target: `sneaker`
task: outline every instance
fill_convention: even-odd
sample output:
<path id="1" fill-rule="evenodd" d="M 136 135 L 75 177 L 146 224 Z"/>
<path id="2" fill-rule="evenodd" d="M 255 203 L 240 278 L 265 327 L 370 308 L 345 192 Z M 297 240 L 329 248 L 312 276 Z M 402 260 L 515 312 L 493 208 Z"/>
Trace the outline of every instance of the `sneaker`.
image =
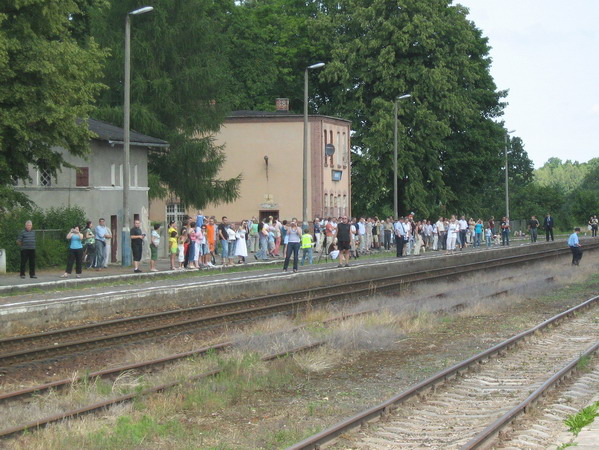
<path id="1" fill-rule="evenodd" d="M 138 269 L 136 269 L 135 268 L 134 273 L 142 273 L 142 270 Z"/>
<path id="2" fill-rule="evenodd" d="M 151 272 L 158 272 L 158 270 L 156 269 L 150 269 Z"/>
<path id="3" fill-rule="evenodd" d="M 344 266 L 342 264 L 337 264 L 339 265 L 336 267 L 341 268 Z"/>
<path id="4" fill-rule="evenodd" d="M 35 279 L 37 279 L 37 276 L 35 275 L 31 275 L 30 278 Z"/>
<path id="5" fill-rule="evenodd" d="M 293 273 L 297 273 L 297 270 L 295 269 L 294 268 Z"/>
<path id="6" fill-rule="evenodd" d="M 81 276 L 80 275 L 76 275 L 76 278 L 81 278 Z"/>
<path id="7" fill-rule="evenodd" d="M 27 277 L 25 275 L 21 275 L 20 277 L 21 279 L 25 279 Z"/>
<path id="8" fill-rule="evenodd" d="M 349 267 L 349 264 L 345 264 L 345 267 Z"/>

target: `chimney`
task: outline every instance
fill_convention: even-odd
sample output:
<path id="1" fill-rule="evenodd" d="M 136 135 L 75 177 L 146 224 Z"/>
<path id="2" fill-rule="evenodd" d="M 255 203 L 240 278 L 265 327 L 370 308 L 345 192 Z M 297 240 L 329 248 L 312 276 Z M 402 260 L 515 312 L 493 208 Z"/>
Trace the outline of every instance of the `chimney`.
<path id="1" fill-rule="evenodd" d="M 276 111 L 279 112 L 288 112 L 289 110 L 289 98 L 277 98 L 276 101 Z"/>

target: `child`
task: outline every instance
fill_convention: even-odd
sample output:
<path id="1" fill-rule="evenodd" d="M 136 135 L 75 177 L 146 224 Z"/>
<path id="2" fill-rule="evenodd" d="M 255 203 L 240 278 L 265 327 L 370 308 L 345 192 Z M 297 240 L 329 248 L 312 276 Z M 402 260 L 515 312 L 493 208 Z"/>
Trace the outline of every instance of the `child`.
<path id="1" fill-rule="evenodd" d="M 486 244 L 487 248 L 490 248 L 491 246 L 492 233 L 490 228 L 486 227 L 488 228 L 485 228 L 485 234 Z"/>
<path id="2" fill-rule="evenodd" d="M 185 249 L 188 236 L 187 235 L 187 230 L 184 228 L 182 231 L 178 241 L 178 254 L 179 270 L 183 270 L 184 268 L 185 256 Z"/>
<path id="3" fill-rule="evenodd" d="M 304 231 L 301 237 L 302 259 L 300 264 L 303 266 L 307 255 L 308 256 L 309 264 L 313 264 L 313 242 L 312 235 L 308 232 L 308 228 L 304 228 Z"/>
<path id="4" fill-rule="evenodd" d="M 494 245 L 495 245 L 499 246 L 500 244 L 500 234 L 497 234 L 493 236 L 494 242 L 493 241 Z"/>
<path id="5" fill-rule="evenodd" d="M 177 231 L 173 229 L 170 233 L 169 242 L 170 257 L 171 263 L 171 270 L 175 270 L 175 258 L 178 252 L 177 237 Z"/>
<path id="6" fill-rule="evenodd" d="M 274 230 L 271 231 L 269 228 L 268 239 L 268 246 L 269 254 L 271 257 L 275 257 L 275 255 L 273 252 L 275 248 L 275 237 Z"/>

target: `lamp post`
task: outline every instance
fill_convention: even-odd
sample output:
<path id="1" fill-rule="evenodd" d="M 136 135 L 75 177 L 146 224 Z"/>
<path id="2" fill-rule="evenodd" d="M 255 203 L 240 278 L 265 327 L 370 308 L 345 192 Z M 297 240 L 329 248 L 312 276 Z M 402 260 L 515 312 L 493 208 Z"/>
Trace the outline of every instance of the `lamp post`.
<path id="1" fill-rule="evenodd" d="M 505 191 L 506 213 L 506 218 L 510 218 L 509 205 L 509 198 L 508 175 L 508 142 L 509 134 L 513 133 L 517 130 L 513 130 L 507 131 L 507 129 L 504 138 L 504 143 L 505 171 Z"/>
<path id="2" fill-rule="evenodd" d="M 308 70 L 317 69 L 324 67 L 325 63 L 320 62 L 306 67 L 304 77 L 304 124 L 303 147 L 303 194 L 302 217 L 302 221 L 303 223 L 302 228 L 308 225 Z"/>
<path id="3" fill-rule="evenodd" d="M 124 123 L 123 127 L 124 131 L 124 156 L 123 179 L 123 221 L 121 245 L 122 266 L 131 266 L 131 255 L 129 245 L 130 222 L 129 207 L 130 161 L 130 69 L 131 61 L 130 39 L 131 31 L 130 16 L 135 15 L 140 15 L 152 11 L 153 7 L 147 6 L 129 12 L 126 16 L 125 40 L 124 87 Z"/>
<path id="4" fill-rule="evenodd" d="M 398 150 L 398 101 L 404 99 L 410 98 L 412 94 L 405 94 L 396 98 L 394 102 L 394 218 L 398 218 L 398 185 L 397 172 Z"/>

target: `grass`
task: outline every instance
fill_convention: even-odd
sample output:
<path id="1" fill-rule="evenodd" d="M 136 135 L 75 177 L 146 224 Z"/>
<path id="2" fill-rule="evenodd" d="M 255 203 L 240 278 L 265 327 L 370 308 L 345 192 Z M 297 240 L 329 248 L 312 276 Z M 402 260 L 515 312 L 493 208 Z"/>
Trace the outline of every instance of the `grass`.
<path id="1" fill-rule="evenodd" d="M 591 358 L 589 355 L 581 355 L 578 360 L 576 365 L 576 369 L 580 371 L 588 371 Z"/>
<path id="2" fill-rule="evenodd" d="M 430 331 L 443 332 L 459 326 L 459 321 L 446 320 L 448 313 L 436 314 L 436 309 L 451 310 L 452 305 L 464 303 L 464 297 L 473 298 L 459 314 L 471 320 L 485 320 L 485 314 L 496 313 L 501 307 L 528 300 L 524 297 L 503 297 L 484 302 L 476 301 L 484 277 L 474 279 L 474 287 L 466 288 L 461 281 L 451 285 L 453 294 L 438 300 L 429 296 L 447 289 L 448 282 L 432 283 L 419 292 L 414 291 L 401 297 L 378 297 L 343 310 L 366 310 L 378 307 L 379 311 L 325 327 L 322 321 L 340 314 L 339 306 L 312 310 L 293 320 L 277 317 L 247 328 L 243 331 L 235 330 L 237 349 L 224 354 L 211 354 L 201 358 L 191 358 L 155 375 L 140 377 L 133 373 L 124 375 L 112 383 L 87 378 L 70 394 L 76 404 L 93 395 L 100 397 L 139 390 L 143 387 L 174 379 L 182 380 L 219 366 L 224 371 L 215 377 L 170 390 L 164 394 L 138 398 L 133 405 L 112 408 L 100 418 L 93 416 L 50 427 L 42 433 L 33 433 L 14 441 L 14 448 L 190 448 L 240 449 L 249 447 L 282 448 L 316 432 L 315 422 L 320 428 L 340 411 L 334 400 L 345 399 L 359 401 L 361 393 L 349 390 L 312 392 L 311 379 L 328 377 L 327 371 L 339 367 L 348 375 L 360 378 L 361 372 L 351 365 L 356 355 L 391 348 L 407 336 L 427 337 Z M 267 364 L 260 360 L 260 355 L 292 347 L 308 340 L 326 340 L 325 346 Z M 303 412 L 303 419 L 279 413 L 279 409 L 289 408 L 291 404 Z M 549 275 L 544 267 L 537 273 L 526 272 L 532 291 L 538 290 L 533 277 Z M 63 405 L 68 401 L 54 394 L 46 399 L 46 404 Z M 309 324 L 301 333 L 288 331 L 299 324 Z M 584 285 L 591 286 L 599 281 L 599 276 L 595 275 Z M 420 367 L 425 375 L 436 371 L 425 366 Z M 11 411 L 0 411 L 1 417 L 11 417 Z M 560 290 L 553 286 L 544 286 L 554 294 Z M 466 313 L 471 307 L 475 314 Z M 554 271 L 564 270 L 555 266 Z M 144 359 L 148 354 L 137 357 Z"/>
<path id="3" fill-rule="evenodd" d="M 581 411 L 574 415 L 569 416 L 564 422 L 570 432 L 577 436 L 583 427 L 593 422 L 598 415 L 599 405 L 599 401 L 598 401 L 582 409 Z"/>

